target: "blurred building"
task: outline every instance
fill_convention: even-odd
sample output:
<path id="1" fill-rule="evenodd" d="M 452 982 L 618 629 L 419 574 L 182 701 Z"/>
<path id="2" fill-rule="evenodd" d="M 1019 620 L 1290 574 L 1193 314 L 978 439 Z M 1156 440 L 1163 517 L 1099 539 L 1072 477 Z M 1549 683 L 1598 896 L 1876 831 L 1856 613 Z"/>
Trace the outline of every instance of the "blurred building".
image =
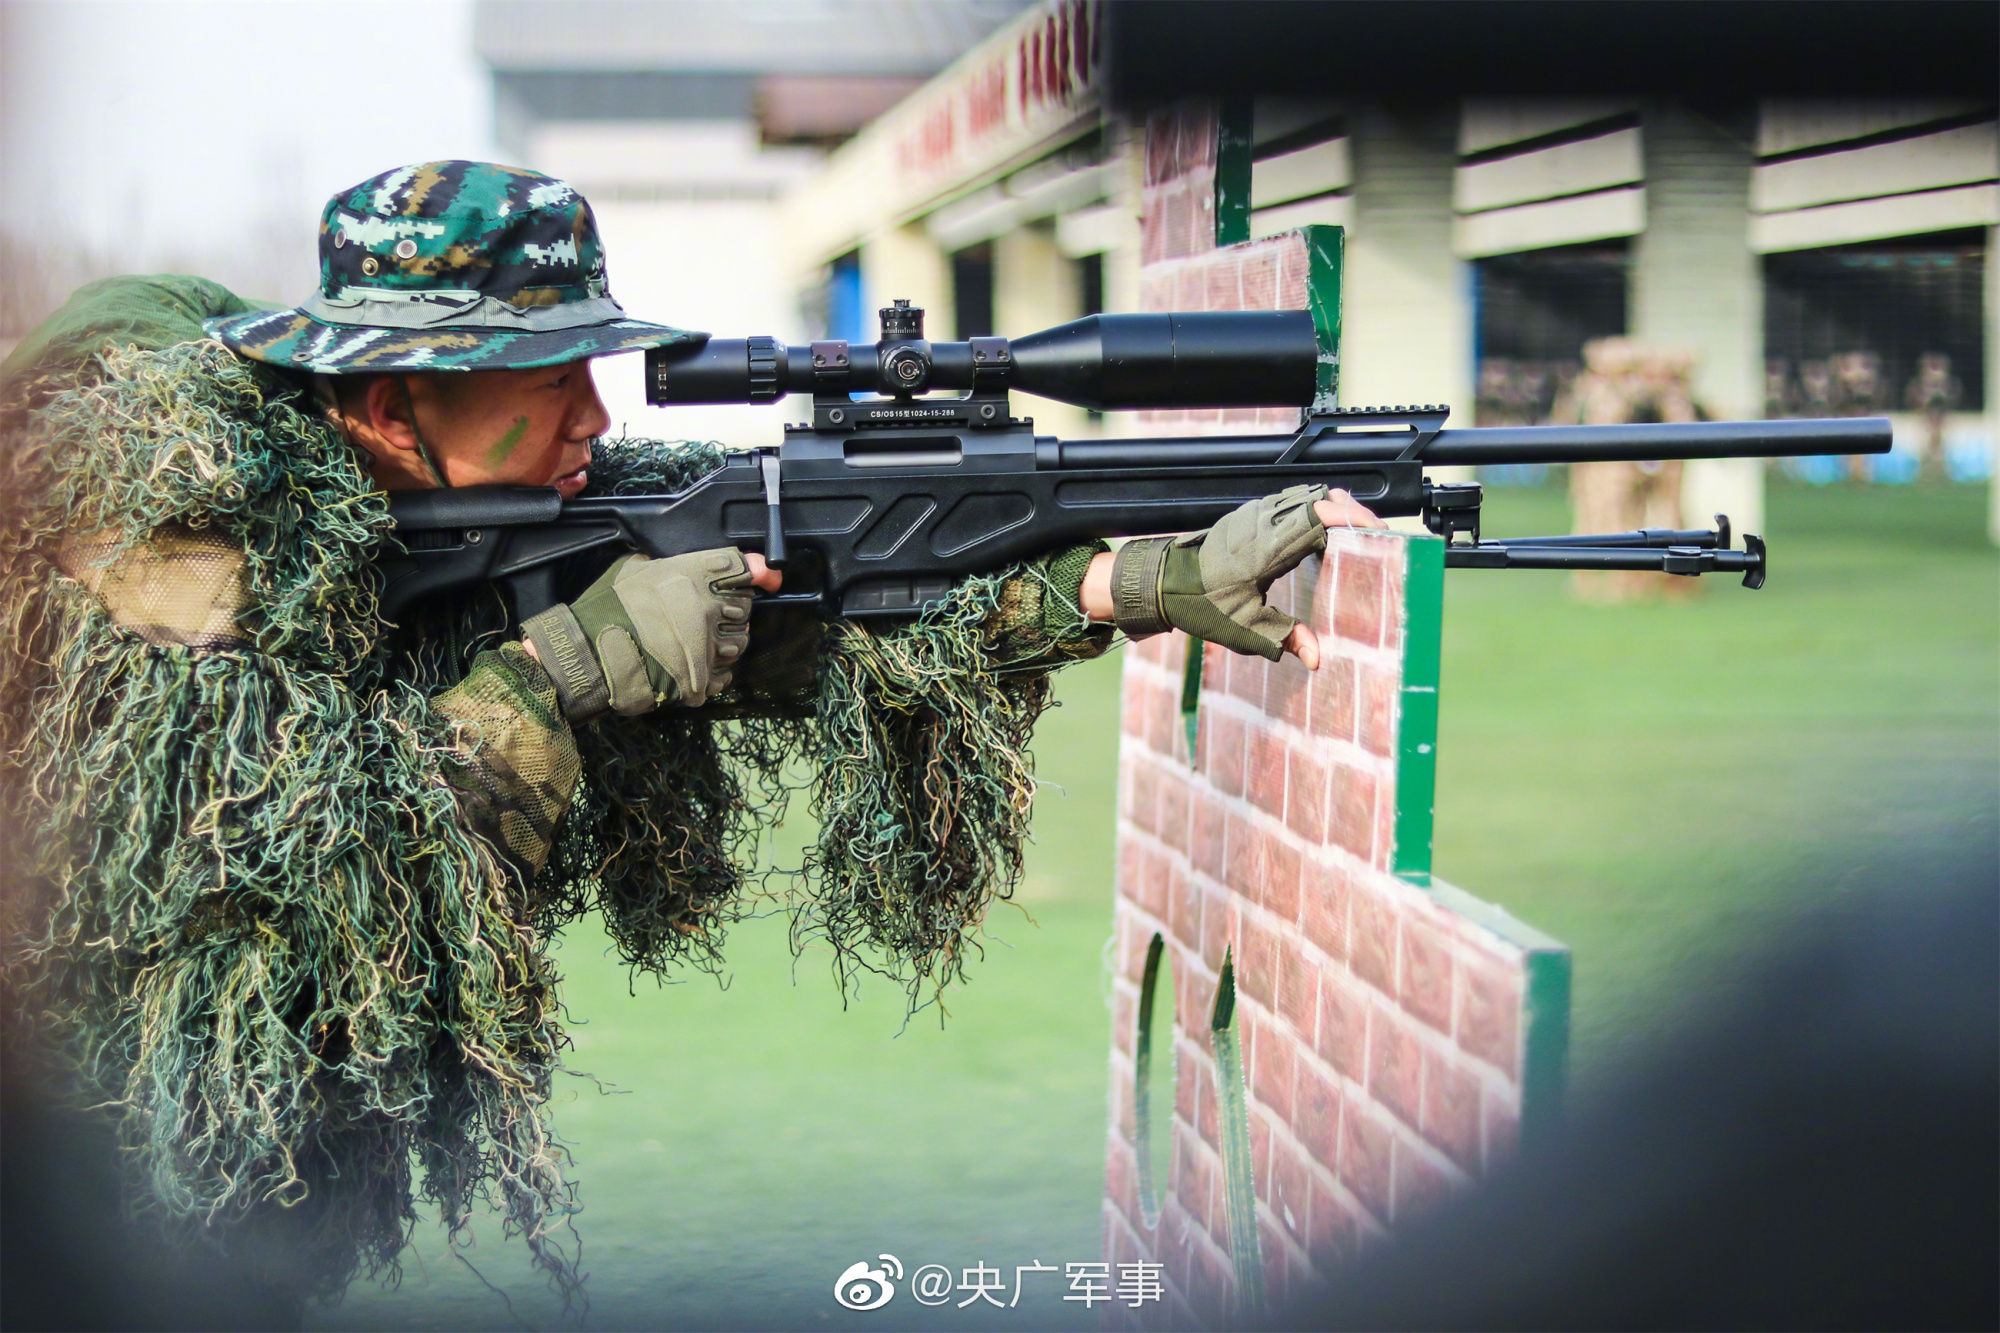
<path id="1" fill-rule="evenodd" d="M 1347 227 L 1340 397 L 1349 404 L 1445 401 L 1486 422 L 1545 420 L 1589 339 L 1616 334 L 1697 353 L 1696 395 L 1716 417 L 1887 412 L 1897 420 L 1898 457 L 1863 466 L 1892 480 L 1929 447 L 1962 478 L 1989 475 L 1995 446 L 1995 239 L 2000 220 L 2000 157 L 1994 98 L 1984 90 L 1904 95 L 1852 76 L 1870 52 L 1819 47 L 1821 75 L 1856 92 L 1834 97 L 1764 52 L 1763 6 L 1683 7 L 1679 46 L 1626 35 L 1626 66 L 1599 33 L 1570 36 L 1607 57 L 1595 71 L 1547 27 L 1548 59 L 1511 68 L 1532 92 L 1466 77 L 1489 34 L 1460 27 L 1450 54 L 1451 18 L 1506 11 L 1513 28 L 1538 32 L 1532 5 L 1400 7 L 1435 13 L 1440 29 L 1404 49 L 1368 45 L 1368 5 L 1132 4 L 1047 0 L 996 31 L 842 147 L 785 195 L 777 251 L 813 335 L 872 339 L 874 307 L 901 295 L 927 307 L 932 336 L 1024 333 L 1097 309 L 1136 309 L 1142 113 L 1180 96 L 1216 95 L 1251 147 L 1252 236 L 1319 222 Z M 1750 531 L 1762 527 L 1763 464 L 1719 460 L 1689 466 L 1686 505 L 1691 520 L 1724 510 Z M 1726 87 L 1677 86 L 1676 60 L 1698 61 L 1705 42 L 1720 51 Z M 1028 404 L 1043 429 L 1072 435 L 1106 428 L 1074 408 Z M 1965 84 L 1964 60 L 1932 48 L 1924 71 L 1940 89 Z M 1851 25 L 1850 43 L 1874 40 L 1868 24 Z"/>
<path id="2" fill-rule="evenodd" d="M 794 339 L 807 331 L 807 319 L 777 257 L 783 248 L 776 200 L 783 191 L 818 172 L 827 154 L 1021 9 L 1025 0 L 602 0 L 477 0 L 474 25 L 475 50 L 493 71 L 496 136 L 508 159 L 570 180 L 593 202 L 605 237 L 613 292 L 636 315 L 715 333 L 765 332 Z M 635 362 L 608 365 L 597 378 L 618 431 L 720 439 L 731 444 L 776 443 L 780 422 L 774 414 L 739 408 L 648 409 Z"/>
<path id="3" fill-rule="evenodd" d="M 290 303 L 306 298 L 317 283 L 316 232 L 328 196 L 403 162 L 493 156 L 490 72 L 471 54 L 472 0 L 443 0 L 417 5 L 390 0 L 300 0 L 276 6 L 255 0 L 162 0 L 114 6 L 0 1 L 0 154 L 7 186 L 0 194 L 0 352 L 30 330 L 86 281 L 119 273 L 188 273 L 206 276 L 247 297 Z M 366 59 L 323 58 L 328 41 L 370 34 Z"/>
<path id="4" fill-rule="evenodd" d="M 802 305 L 820 323 L 814 335 L 874 341 L 877 309 L 892 298 L 907 297 L 927 311 L 927 332 L 937 338 L 1024 334 L 1099 310 L 1137 308 L 1139 161 L 1128 125 L 1105 113 L 1096 79 L 1100 56 L 1093 4 L 1062 0 L 1028 9 L 832 155 L 823 169 L 790 192 L 783 203 L 781 261 Z M 1020 409 L 1052 433 L 1078 435 L 1096 429 L 1081 408 L 1022 397 Z"/>

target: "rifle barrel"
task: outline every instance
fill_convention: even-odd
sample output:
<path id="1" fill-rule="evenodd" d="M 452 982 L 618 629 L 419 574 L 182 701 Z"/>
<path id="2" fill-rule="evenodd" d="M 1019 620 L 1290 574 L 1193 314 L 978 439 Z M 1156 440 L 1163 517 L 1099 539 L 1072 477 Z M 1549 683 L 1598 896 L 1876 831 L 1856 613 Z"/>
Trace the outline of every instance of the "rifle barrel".
<path id="1" fill-rule="evenodd" d="M 1453 465 L 1867 454 L 1889 452 L 1892 428 L 1885 417 L 1662 424 L 1474 428 L 1441 430 L 1424 448 L 1419 460 L 1428 465 Z M 1067 441 L 1060 443 L 1060 466 L 1065 469 L 1108 469 L 1171 466 L 1240 467 L 1273 463 L 1291 443 L 1292 436 L 1261 435 Z M 1411 441 L 1410 431 L 1346 434 L 1324 429 L 1295 462 L 1345 464 L 1394 461 Z"/>
<path id="2" fill-rule="evenodd" d="M 1423 449 L 1422 462 L 1438 465 L 1497 463 L 1562 463 L 1592 461 L 1843 455 L 1889 452 L 1892 436 L 1887 417 L 1642 424 L 1480 428 L 1442 431 Z"/>

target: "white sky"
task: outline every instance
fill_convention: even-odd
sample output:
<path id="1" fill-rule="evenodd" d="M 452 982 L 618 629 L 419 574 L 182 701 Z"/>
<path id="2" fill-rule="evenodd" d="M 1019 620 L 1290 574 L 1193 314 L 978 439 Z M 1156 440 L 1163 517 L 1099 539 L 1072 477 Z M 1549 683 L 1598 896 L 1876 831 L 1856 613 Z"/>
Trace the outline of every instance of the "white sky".
<path id="1" fill-rule="evenodd" d="M 495 159 L 491 74 L 472 52 L 472 0 L 1 0 L 0 2 L 0 317 L 0 335 L 25 333 L 81 283 L 106 273 L 180 272 L 211 277 L 243 296 L 296 303 L 317 283 L 316 227 L 329 195 L 397 165 L 440 158 Z M 654 204 L 597 200 L 614 293 L 635 316 L 731 336 L 801 333 L 795 295 L 775 263 L 777 213 L 771 202 L 722 200 Z M 734 444 L 777 442 L 785 412 L 771 407 L 651 408 L 644 405 L 638 357 L 621 357 L 599 367 L 598 380 L 619 432 L 721 439 Z M 607 153 L 666 163 L 715 162 L 714 145 L 660 145 L 638 153 L 623 125 L 547 144 L 550 161 L 520 164 L 586 177 Z M 731 169 L 769 172 L 749 130 L 751 153 L 732 156 Z"/>
<path id="2" fill-rule="evenodd" d="M 78 254 L 95 270 L 201 272 L 248 296 L 297 301 L 317 281 L 314 241 L 319 209 L 333 192 L 402 163 L 448 157 L 493 158 L 491 79 L 472 51 L 470 0 L 4 0 L 0 53 L 0 231 L 39 252 Z"/>
<path id="3" fill-rule="evenodd" d="M 241 295 L 295 303 L 317 283 L 316 233 L 319 211 L 331 194 L 399 164 L 441 158 L 493 159 L 491 76 L 472 51 L 472 0 L 0 0 L 0 234 L 10 243 L 0 291 L 21 333 L 87 279 L 114 272 L 183 272 L 213 278 Z M 722 201 L 677 206 L 604 202 L 599 206 L 614 292 L 635 316 L 730 335 L 795 333 L 796 303 L 773 263 L 775 212 L 771 204 Z M 775 444 L 782 418 L 776 408 L 647 408 L 636 358 L 621 357 L 599 367 L 598 380 L 619 431 Z M 568 172 L 588 161 L 524 164 Z"/>

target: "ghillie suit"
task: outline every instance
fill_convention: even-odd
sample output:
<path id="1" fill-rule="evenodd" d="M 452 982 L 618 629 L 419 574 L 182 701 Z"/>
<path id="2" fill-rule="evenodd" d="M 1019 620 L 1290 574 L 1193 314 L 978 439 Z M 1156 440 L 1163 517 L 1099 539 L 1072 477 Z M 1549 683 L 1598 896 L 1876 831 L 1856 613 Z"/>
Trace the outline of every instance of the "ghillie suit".
<path id="1" fill-rule="evenodd" d="M 235 298 L 195 279 L 154 279 L 99 291 L 16 354 L 0 408 L 8 514 L 0 530 L 0 814 L 15 833 L 5 913 L 5 998 L 125 1147 L 136 1205 L 177 1236 L 236 1252 L 280 1290 L 331 1299 L 360 1271 L 393 1276 L 421 1194 L 461 1229 L 481 1201 L 498 1208 L 559 1286 L 574 1289 L 574 1262 L 551 1233 L 576 1206 L 544 1111 L 562 1042 L 549 940 L 564 923 L 595 907 L 635 968 L 718 967 L 725 928 L 740 910 L 757 836 L 783 809 L 787 771 L 805 774 L 822 831 L 795 899 L 797 931 L 830 939 L 843 968 L 873 966 L 909 984 L 914 1003 L 958 974 L 988 904 L 1016 883 L 1033 784 L 1025 746 L 1055 665 L 1103 650 L 1110 630 L 1083 624 L 1075 599 L 1090 547 L 966 585 L 922 620 L 890 631 L 802 624 L 746 658 L 736 686 L 706 706 L 567 727 L 545 674 L 505 637 L 504 608 L 490 597 L 391 632 L 377 620 L 369 560 L 390 529 L 386 506 L 298 377 L 244 360 L 193 331 Z M 600 491 L 675 486 L 718 462 L 713 448 L 615 440 L 592 467 Z"/>

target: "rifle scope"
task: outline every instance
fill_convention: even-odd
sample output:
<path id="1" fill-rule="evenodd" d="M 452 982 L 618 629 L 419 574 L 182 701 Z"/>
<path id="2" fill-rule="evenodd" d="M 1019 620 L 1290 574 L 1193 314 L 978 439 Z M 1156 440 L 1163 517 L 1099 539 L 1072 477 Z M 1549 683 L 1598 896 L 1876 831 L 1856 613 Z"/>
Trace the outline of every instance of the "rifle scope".
<path id="1" fill-rule="evenodd" d="M 997 393 L 1016 390 L 1098 410 L 1310 405 L 1316 388 L 1318 349 L 1312 318 L 1306 311 L 1094 315 L 1017 339 L 989 337 L 960 342 L 928 342 L 922 335 L 923 312 L 900 300 L 882 312 L 883 339 L 874 345 L 829 341 L 796 348 L 767 337 L 720 339 L 647 352 L 647 399 L 650 404 L 769 403 L 790 392 L 837 396 L 869 390 L 904 398 L 935 388 Z"/>

